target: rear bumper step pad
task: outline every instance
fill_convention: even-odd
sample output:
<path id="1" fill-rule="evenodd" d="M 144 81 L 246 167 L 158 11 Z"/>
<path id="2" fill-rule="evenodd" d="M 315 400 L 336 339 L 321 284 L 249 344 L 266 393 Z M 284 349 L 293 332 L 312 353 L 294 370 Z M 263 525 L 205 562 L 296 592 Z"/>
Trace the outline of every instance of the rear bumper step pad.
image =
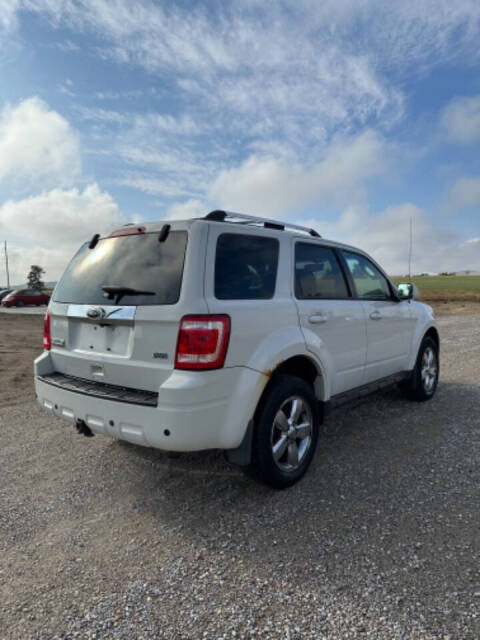
<path id="1" fill-rule="evenodd" d="M 158 393 L 142 390 L 123 387 L 66 375 L 58 372 L 37 376 L 39 380 L 46 383 L 72 392 L 125 403 L 156 407 L 158 403 Z"/>

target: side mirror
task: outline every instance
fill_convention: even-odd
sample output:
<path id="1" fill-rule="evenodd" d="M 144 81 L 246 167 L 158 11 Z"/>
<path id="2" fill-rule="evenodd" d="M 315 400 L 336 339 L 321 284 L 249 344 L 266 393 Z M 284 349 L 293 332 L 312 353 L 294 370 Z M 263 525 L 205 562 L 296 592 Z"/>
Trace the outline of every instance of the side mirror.
<path id="1" fill-rule="evenodd" d="M 417 286 L 413 283 L 401 283 L 397 285 L 397 290 L 400 300 L 404 300 L 419 299 L 419 291 Z"/>

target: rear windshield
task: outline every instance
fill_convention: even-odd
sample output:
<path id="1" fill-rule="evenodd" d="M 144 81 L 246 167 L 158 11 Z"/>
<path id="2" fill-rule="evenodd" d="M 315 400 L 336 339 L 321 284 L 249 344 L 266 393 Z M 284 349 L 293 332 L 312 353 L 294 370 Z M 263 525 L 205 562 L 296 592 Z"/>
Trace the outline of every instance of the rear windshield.
<path id="1" fill-rule="evenodd" d="M 164 242 L 159 242 L 159 232 L 130 235 L 101 239 L 93 249 L 89 249 L 87 244 L 83 245 L 74 257 L 55 289 L 53 298 L 55 302 L 86 304 L 113 304 L 114 300 L 108 298 L 102 287 L 124 287 L 138 291 L 151 292 L 153 295 L 123 295 L 119 301 L 123 305 L 171 305 L 178 301 L 181 287 L 187 236 L 187 231 L 171 231 Z"/>
<path id="2" fill-rule="evenodd" d="M 215 298 L 220 299 L 269 299 L 273 297 L 275 288 L 277 270 L 279 246 L 278 239 L 249 235 L 224 233 L 218 236 L 215 265 Z"/>

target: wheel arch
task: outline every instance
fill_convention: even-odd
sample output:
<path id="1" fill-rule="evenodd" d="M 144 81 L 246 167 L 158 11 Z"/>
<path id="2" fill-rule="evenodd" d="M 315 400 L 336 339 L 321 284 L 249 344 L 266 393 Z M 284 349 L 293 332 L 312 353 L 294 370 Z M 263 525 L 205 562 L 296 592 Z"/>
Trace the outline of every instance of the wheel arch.
<path id="1" fill-rule="evenodd" d="M 310 357 L 306 355 L 296 355 L 285 360 L 277 365 L 273 370 L 271 374 L 271 380 L 280 375 L 289 375 L 301 378 L 307 382 L 312 387 L 319 398 L 323 399 L 324 395 L 324 376 L 320 366 Z"/>
<path id="2" fill-rule="evenodd" d="M 262 375 L 265 383 L 258 397 L 253 414 L 247 426 L 243 440 L 237 448 L 225 451 L 227 459 L 234 464 L 245 466 L 251 463 L 253 435 L 258 416 L 270 391 L 281 376 L 294 376 L 305 380 L 313 390 L 319 403 L 321 421 L 323 421 L 324 407 L 327 392 L 325 375 L 320 364 L 307 354 L 296 354 L 285 358 L 269 369 L 262 370 Z"/>
<path id="3" fill-rule="evenodd" d="M 302 354 L 290 357 L 279 363 L 273 368 L 263 373 L 269 378 L 258 401 L 254 416 L 255 419 L 263 404 L 263 402 L 270 389 L 273 387 L 280 376 L 290 376 L 297 377 L 303 380 L 312 387 L 316 397 L 320 401 L 324 401 L 326 392 L 325 379 L 322 369 L 316 361 L 307 355 Z"/>
<path id="4" fill-rule="evenodd" d="M 415 366 L 419 350 L 422 343 L 425 338 L 428 337 L 432 338 L 437 346 L 438 354 L 440 351 L 440 338 L 438 329 L 434 321 L 430 321 L 426 326 L 417 326 L 417 328 L 413 340 L 412 349 L 410 353 L 410 357 L 407 369 L 412 370 Z"/>
<path id="5" fill-rule="evenodd" d="M 440 350 L 440 339 L 438 330 L 433 326 L 431 326 L 425 333 L 422 339 L 422 341 L 427 337 L 429 337 L 436 343 L 438 354 Z"/>

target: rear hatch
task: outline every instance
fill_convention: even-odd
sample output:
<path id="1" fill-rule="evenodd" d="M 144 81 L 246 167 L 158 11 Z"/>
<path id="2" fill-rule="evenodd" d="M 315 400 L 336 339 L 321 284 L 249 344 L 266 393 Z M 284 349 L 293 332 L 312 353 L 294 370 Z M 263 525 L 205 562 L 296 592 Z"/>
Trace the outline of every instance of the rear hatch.
<path id="1" fill-rule="evenodd" d="M 206 313 L 206 306 L 203 296 L 203 264 L 194 264 L 198 259 L 198 252 L 189 250 L 195 235 L 201 241 L 201 229 L 193 232 L 184 225 L 179 228 L 147 230 L 143 227 L 126 227 L 106 238 L 83 245 L 73 259 L 56 287 L 49 307 L 52 345 L 51 356 L 55 371 L 66 375 L 108 384 L 156 392 L 174 367 L 176 345 L 180 320 L 186 312 Z M 193 282 L 187 286 L 187 273 L 192 273 Z"/>

